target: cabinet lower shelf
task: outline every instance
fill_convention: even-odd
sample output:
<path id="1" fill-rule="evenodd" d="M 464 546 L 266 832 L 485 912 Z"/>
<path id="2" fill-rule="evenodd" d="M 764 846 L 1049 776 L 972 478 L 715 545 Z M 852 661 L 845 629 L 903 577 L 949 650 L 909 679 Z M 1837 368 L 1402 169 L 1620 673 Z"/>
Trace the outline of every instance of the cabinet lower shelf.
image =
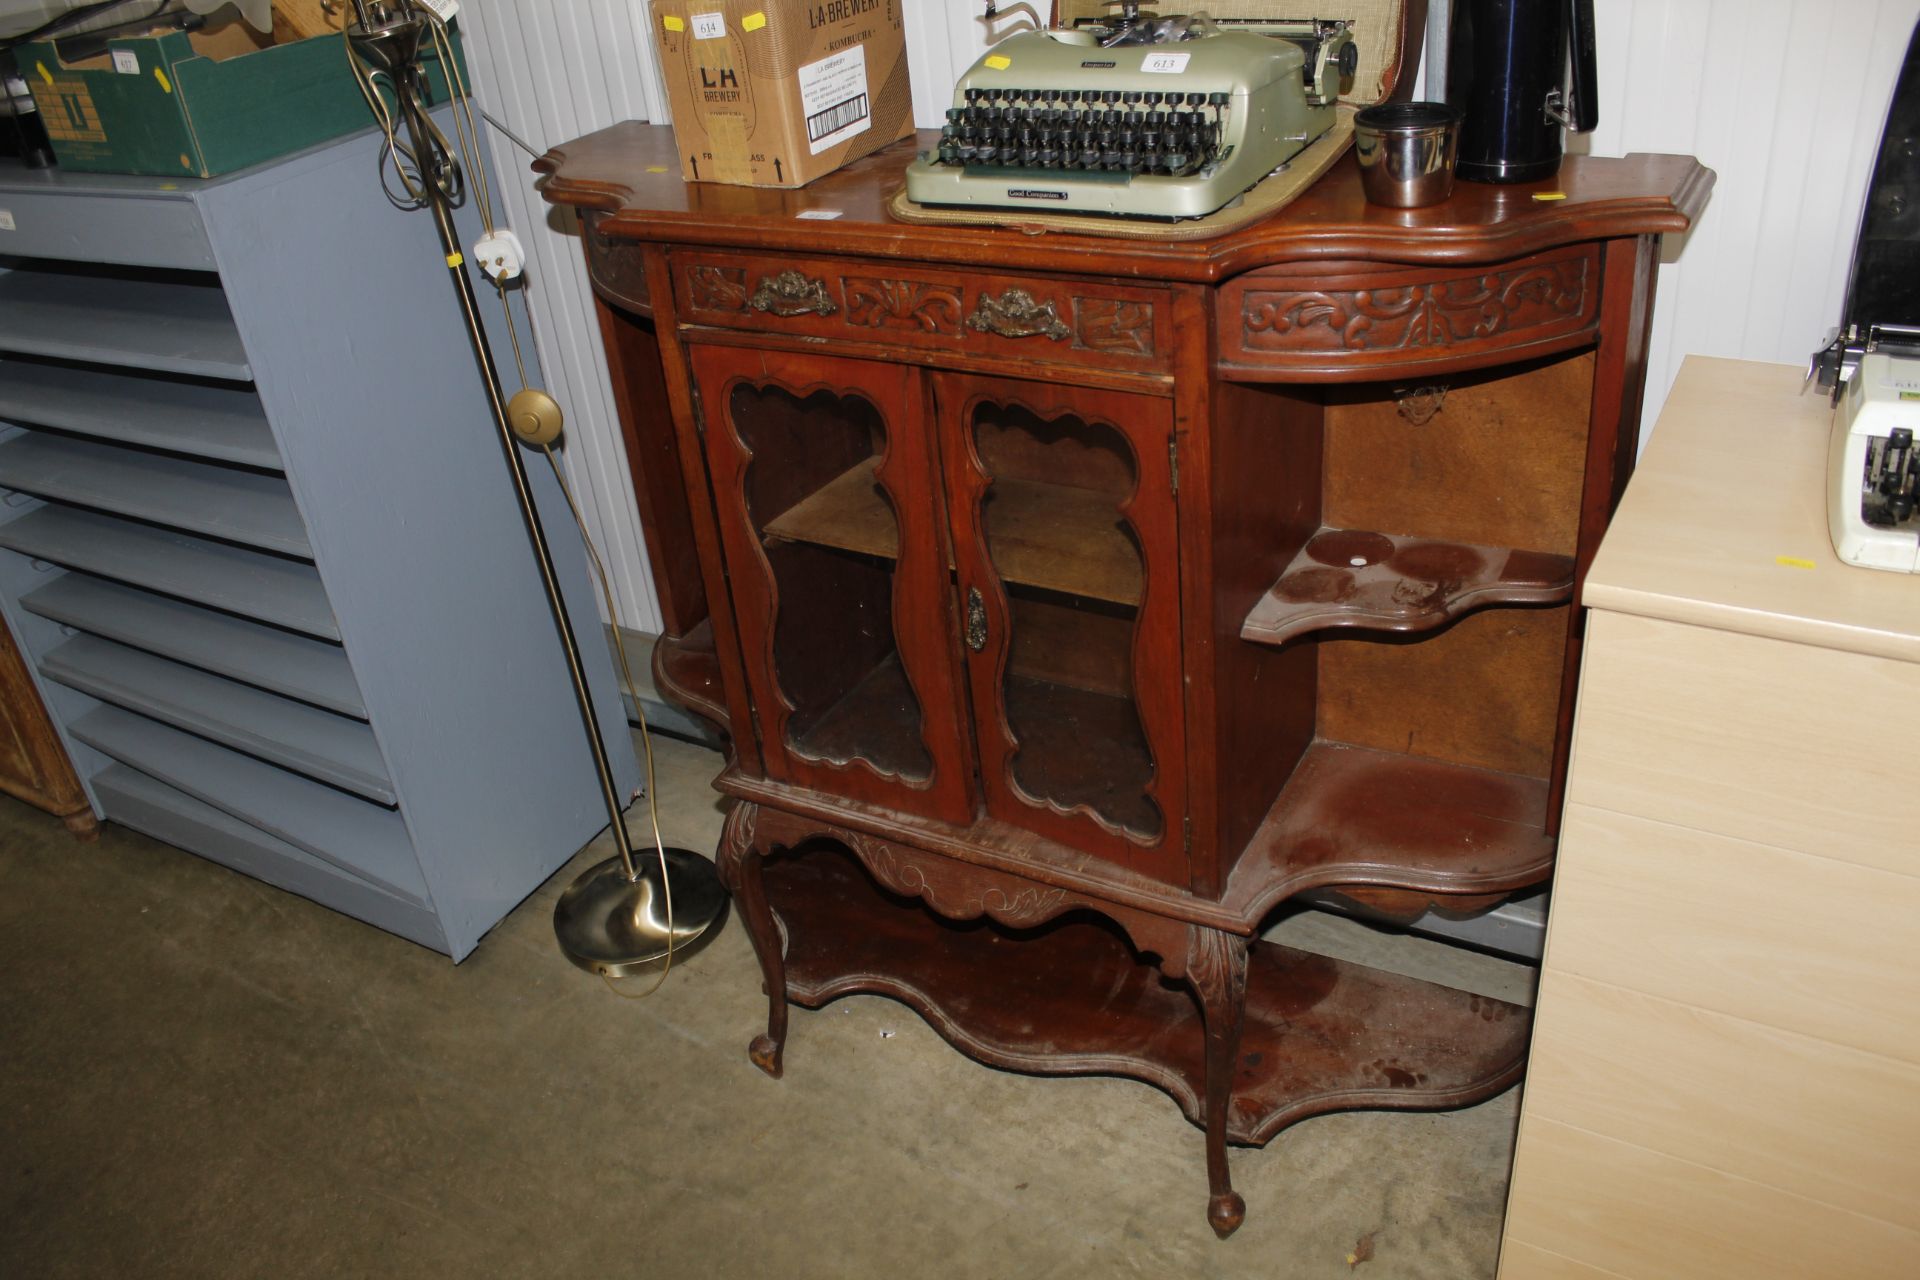
<path id="1" fill-rule="evenodd" d="M 1139 959 L 1115 928 L 1094 914 L 1073 914 L 1033 930 L 1009 930 L 982 920 L 959 925 L 879 888 L 850 856 L 830 847 L 768 861 L 764 874 L 768 901 L 786 926 L 789 998 L 811 1008 L 855 992 L 886 995 L 910 1005 L 956 1048 L 990 1065 L 1036 1074 L 1117 1075 L 1138 1079 L 1167 1091 L 1192 1121 L 1201 1124 L 1205 1066 L 1200 1010 L 1188 991 Z M 1262 1145 L 1284 1127 L 1316 1114 L 1356 1108 L 1431 1109 L 1465 1105 L 1505 1089 L 1523 1072 L 1531 1015 L 1518 1006 L 1258 941 L 1250 957 L 1245 1028 L 1227 1125 L 1229 1141 Z"/>

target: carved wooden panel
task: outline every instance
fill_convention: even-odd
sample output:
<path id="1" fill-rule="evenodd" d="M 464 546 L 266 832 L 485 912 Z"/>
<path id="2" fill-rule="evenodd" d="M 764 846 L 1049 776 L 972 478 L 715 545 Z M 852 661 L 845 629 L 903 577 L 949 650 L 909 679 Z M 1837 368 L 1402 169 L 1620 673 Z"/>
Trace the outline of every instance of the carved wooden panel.
<path id="1" fill-rule="evenodd" d="M 848 275 L 845 279 L 847 307 L 846 323 L 853 327 L 916 330 L 929 333 L 959 335 L 961 319 L 961 293 L 957 286 L 921 281 Z"/>
<path id="2" fill-rule="evenodd" d="M 652 315 L 652 304 L 646 276 L 643 245 L 630 240 L 614 239 L 603 235 L 598 228 L 599 218 L 590 215 L 585 221 L 583 236 L 590 279 L 596 291 L 612 303 L 643 315 Z"/>
<path id="3" fill-rule="evenodd" d="M 1154 323 L 1155 307 L 1150 303 L 1109 298 L 1083 297 L 1075 299 L 1078 343 L 1090 350 L 1149 356 L 1155 354 Z"/>
<path id="4" fill-rule="evenodd" d="M 1050 362 L 1128 371 L 1159 372 L 1168 367 L 1174 343 L 1165 290 L 1086 281 L 955 272 L 928 266 L 898 266 L 827 258 L 784 256 L 775 259 L 715 251 L 674 254 L 674 274 L 685 322 L 766 333 L 916 348 L 922 358 L 941 350 L 1023 362 Z M 783 280 L 796 289 L 804 283 L 808 306 L 761 306 L 761 298 L 783 293 Z"/>
<path id="5" fill-rule="evenodd" d="M 694 263 L 686 269 L 686 292 L 689 306 L 697 311 L 720 312 L 740 312 L 746 309 L 749 298 L 744 268 Z"/>
<path id="6" fill-rule="evenodd" d="M 935 912 L 951 920 L 966 921 L 987 917 L 1010 928 L 1034 928 L 1075 909 L 1095 909 L 1126 930 L 1137 950 L 1154 958 L 1170 978 L 1186 976 L 1185 924 L 1107 902 L 1094 895 L 1047 884 L 946 857 L 905 844 L 770 807 L 742 803 L 731 812 L 721 845 L 719 864 L 730 888 L 740 883 L 740 864 L 750 853 L 769 854 L 778 849 L 794 849 L 817 838 L 835 842 L 854 854 L 876 882 L 892 893 L 922 901 Z"/>
<path id="7" fill-rule="evenodd" d="M 1408 369 L 1462 369 L 1577 345 L 1595 334 L 1599 302 L 1598 258 L 1590 246 L 1575 247 L 1495 266 L 1452 270 L 1296 265 L 1242 277 L 1220 291 L 1224 366 L 1260 364 L 1250 376 L 1370 375 L 1376 370 L 1403 377 Z"/>

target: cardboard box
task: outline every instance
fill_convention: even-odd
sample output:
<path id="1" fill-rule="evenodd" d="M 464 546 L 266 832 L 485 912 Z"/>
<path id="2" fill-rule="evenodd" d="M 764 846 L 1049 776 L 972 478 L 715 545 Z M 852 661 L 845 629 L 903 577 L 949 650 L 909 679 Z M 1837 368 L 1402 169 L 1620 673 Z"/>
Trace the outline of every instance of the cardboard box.
<path id="1" fill-rule="evenodd" d="M 798 187 L 914 132 L 900 0 L 651 0 L 683 175 L 690 180 L 774 187 Z"/>
<path id="2" fill-rule="evenodd" d="M 239 22 L 215 31 L 110 39 L 107 54 L 68 66 L 50 42 L 25 45 L 14 51 L 21 75 L 28 82 L 62 169 L 210 178 L 375 125 L 375 120 L 347 65 L 342 38 L 337 34 L 266 47 Z M 444 77 L 430 57 L 427 63 L 436 103 L 448 100 Z"/>

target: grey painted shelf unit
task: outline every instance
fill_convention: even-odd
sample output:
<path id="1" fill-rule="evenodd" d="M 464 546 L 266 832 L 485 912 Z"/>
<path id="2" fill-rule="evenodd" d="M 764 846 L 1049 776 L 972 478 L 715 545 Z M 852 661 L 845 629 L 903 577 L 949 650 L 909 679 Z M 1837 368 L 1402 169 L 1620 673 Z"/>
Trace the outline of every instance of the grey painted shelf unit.
<path id="1" fill-rule="evenodd" d="M 0 343 L 0 602 L 99 814 L 458 958 L 605 824 L 605 814 L 562 653 L 429 217 L 392 208 L 378 186 L 376 136 L 366 133 L 228 177 L 193 183 L 1 168 Z M 556 484 L 545 468 L 529 468 L 572 614 L 587 635 L 598 618 L 583 552 Z M 640 778 L 606 650 L 592 643 L 583 655 L 619 788 L 631 792 Z M 492 334 L 501 368 L 514 368 L 503 333 Z"/>

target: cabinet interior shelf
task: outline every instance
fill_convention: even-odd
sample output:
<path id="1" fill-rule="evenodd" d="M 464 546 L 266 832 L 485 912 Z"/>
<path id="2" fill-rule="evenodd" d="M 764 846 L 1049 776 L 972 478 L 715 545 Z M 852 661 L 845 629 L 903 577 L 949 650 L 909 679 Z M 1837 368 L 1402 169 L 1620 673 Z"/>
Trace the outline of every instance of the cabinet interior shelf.
<path id="1" fill-rule="evenodd" d="M 167 380 L 89 368 L 0 359 L 0 420 L 72 432 L 92 437 L 264 469 L 281 470 L 281 460 L 257 395 L 250 388 Z"/>
<path id="2" fill-rule="evenodd" d="M 204 284 L 190 279 L 82 274 L 22 267 L 0 273 L 0 351 L 123 367 L 242 381 L 251 379 L 251 368 L 224 294 L 210 276 Z"/>
<path id="3" fill-rule="evenodd" d="M 1463 894 L 1512 890 L 1545 878 L 1557 843 L 1546 831 L 1548 780 L 1320 739 L 1307 749 L 1232 872 L 1223 905 L 1242 912 L 1306 888 L 1344 884 Z"/>
<path id="4" fill-rule="evenodd" d="M 1571 599 L 1575 567 L 1573 558 L 1536 551 L 1321 526 L 1247 615 L 1240 634 L 1244 640 L 1276 645 L 1319 629 L 1352 628 L 1402 632 L 1425 632 L 1473 610 L 1493 605 L 1558 604 Z"/>
<path id="5" fill-rule="evenodd" d="M 922 905 L 882 892 L 846 854 L 823 848 L 769 862 L 764 875 L 770 902 L 787 926 L 786 974 L 791 997 L 812 1008 L 854 991 L 889 995 L 910 1005 L 957 1048 L 994 1065 L 1045 1074 L 1119 1074 L 1165 1089 L 1198 1124 L 1205 1077 L 1203 1032 L 1190 993 L 1141 961 L 1118 932 L 1092 916 L 1071 916 L 1031 930 L 1007 930 L 983 920 L 954 925 Z M 1255 942 L 1250 956 L 1244 1031 L 1227 1123 L 1228 1140 L 1257 1145 L 1291 1122 L 1319 1113 L 1355 1107 L 1416 1109 L 1460 1105 L 1494 1093 L 1518 1077 L 1526 1050 L 1531 1017 L 1511 1004 L 1264 942 Z"/>
<path id="6" fill-rule="evenodd" d="M 1114 496 L 1092 490 L 1012 478 L 996 478 L 983 516 L 990 532 L 989 547 L 997 573 L 1007 582 L 1121 605 L 1138 606 L 1142 596 L 1141 556 L 1125 529 Z M 763 532 L 770 538 L 804 542 L 889 559 L 898 557 L 898 523 L 874 475 L 878 459 L 868 457 L 767 523 Z"/>
<path id="7" fill-rule="evenodd" d="M 42 432 L 23 432 L 0 445 L 0 485 L 38 496 L 90 507 L 304 559 L 313 558 L 309 539 L 286 480 L 281 476 Z"/>
<path id="8" fill-rule="evenodd" d="M 429 891 L 419 870 L 405 824 L 400 814 L 147 718 L 107 704 L 85 713 L 69 727 L 74 736 L 110 757 L 331 864 L 339 870 L 417 905 L 426 905 Z"/>

